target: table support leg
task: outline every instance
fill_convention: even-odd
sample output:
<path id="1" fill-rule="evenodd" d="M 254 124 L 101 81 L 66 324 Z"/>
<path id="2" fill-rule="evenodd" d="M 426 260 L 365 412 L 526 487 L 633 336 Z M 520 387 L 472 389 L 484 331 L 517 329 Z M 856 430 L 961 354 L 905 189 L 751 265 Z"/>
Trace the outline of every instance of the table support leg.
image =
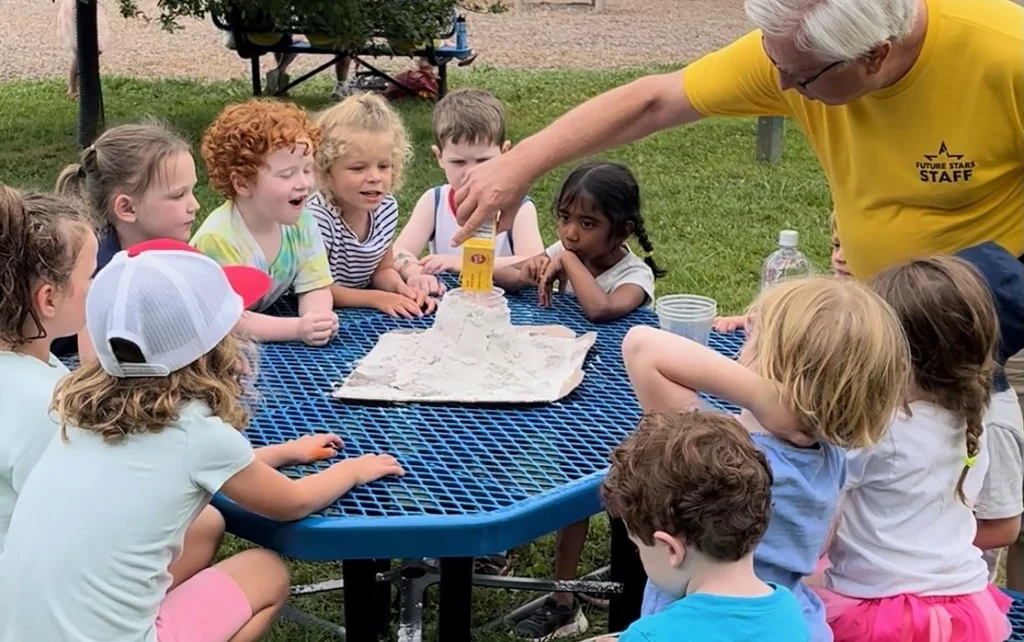
<path id="1" fill-rule="evenodd" d="M 473 562 L 472 558 L 442 558 L 440 562 L 441 573 L 438 633 L 438 639 L 447 642 L 470 642 Z"/>
<path id="2" fill-rule="evenodd" d="M 375 581 L 375 619 L 377 626 L 377 633 L 379 637 L 387 637 L 391 621 L 392 609 L 392 582 L 385 582 Z M 391 559 L 378 559 L 374 561 L 377 578 L 381 575 L 391 573 Z"/>
<path id="3" fill-rule="evenodd" d="M 608 627 L 609 633 L 622 632 L 634 621 L 639 618 L 645 585 L 647 578 L 635 546 L 629 539 L 624 523 L 619 519 L 612 518 L 611 523 L 611 581 L 621 583 L 623 587 L 623 593 L 610 596 Z"/>
<path id="4" fill-rule="evenodd" d="M 379 624 L 376 620 L 379 610 L 378 594 L 376 590 L 376 575 L 379 567 L 376 560 L 346 560 L 342 563 L 344 582 L 344 607 L 347 642 L 377 642 L 378 638 Z"/>

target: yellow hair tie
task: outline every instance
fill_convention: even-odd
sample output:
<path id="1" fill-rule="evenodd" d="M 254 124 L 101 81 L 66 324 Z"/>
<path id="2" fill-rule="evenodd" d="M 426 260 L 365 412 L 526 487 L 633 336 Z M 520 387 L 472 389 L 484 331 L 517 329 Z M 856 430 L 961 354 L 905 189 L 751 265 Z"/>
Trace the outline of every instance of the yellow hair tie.
<path id="1" fill-rule="evenodd" d="M 966 456 L 964 459 L 964 463 L 967 468 L 972 468 L 977 462 L 977 455 L 973 456 Z"/>

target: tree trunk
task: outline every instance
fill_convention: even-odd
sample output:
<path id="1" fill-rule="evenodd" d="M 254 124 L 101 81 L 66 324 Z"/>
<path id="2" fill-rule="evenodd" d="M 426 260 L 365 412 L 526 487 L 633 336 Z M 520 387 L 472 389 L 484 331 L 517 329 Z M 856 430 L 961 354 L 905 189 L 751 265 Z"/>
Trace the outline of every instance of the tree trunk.
<path id="1" fill-rule="evenodd" d="M 100 83 L 97 17 L 97 0 L 78 0 L 75 11 L 79 78 L 79 115 L 77 136 L 79 145 L 84 148 L 92 144 L 104 127 L 104 115 L 101 82 Z"/>

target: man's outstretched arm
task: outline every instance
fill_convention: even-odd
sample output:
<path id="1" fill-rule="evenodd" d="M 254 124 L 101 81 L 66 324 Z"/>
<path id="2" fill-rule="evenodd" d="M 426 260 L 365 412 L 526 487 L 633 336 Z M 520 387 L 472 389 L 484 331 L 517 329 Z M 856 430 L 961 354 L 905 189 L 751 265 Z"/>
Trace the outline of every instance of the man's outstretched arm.
<path id="1" fill-rule="evenodd" d="M 499 221 L 499 231 L 509 229 L 519 205 L 533 183 L 542 176 L 562 164 L 638 140 L 659 131 L 699 120 L 702 116 L 691 104 L 683 87 L 682 70 L 667 74 L 647 76 L 604 93 L 578 106 L 541 131 L 526 139 L 507 153 L 471 169 L 456 195 L 457 219 L 464 228 L 453 238 L 453 245 L 460 245 L 485 220 L 500 211 L 505 213 Z"/>

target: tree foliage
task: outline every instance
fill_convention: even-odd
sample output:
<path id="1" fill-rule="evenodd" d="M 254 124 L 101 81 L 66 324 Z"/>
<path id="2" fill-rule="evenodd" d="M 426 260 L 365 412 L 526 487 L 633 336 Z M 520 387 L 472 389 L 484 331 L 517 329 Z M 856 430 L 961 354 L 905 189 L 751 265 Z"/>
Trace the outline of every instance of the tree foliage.
<path id="1" fill-rule="evenodd" d="M 172 31 L 180 27 L 179 18 L 204 18 L 209 14 L 238 17 L 250 33 L 298 33 L 330 36 L 343 44 L 360 44 L 374 37 L 400 38 L 420 42 L 447 35 L 458 0 L 159 0 L 159 16 L 143 16 L 135 0 L 118 0 L 122 14 L 126 17 L 142 17 L 158 19 L 164 29 Z"/>

